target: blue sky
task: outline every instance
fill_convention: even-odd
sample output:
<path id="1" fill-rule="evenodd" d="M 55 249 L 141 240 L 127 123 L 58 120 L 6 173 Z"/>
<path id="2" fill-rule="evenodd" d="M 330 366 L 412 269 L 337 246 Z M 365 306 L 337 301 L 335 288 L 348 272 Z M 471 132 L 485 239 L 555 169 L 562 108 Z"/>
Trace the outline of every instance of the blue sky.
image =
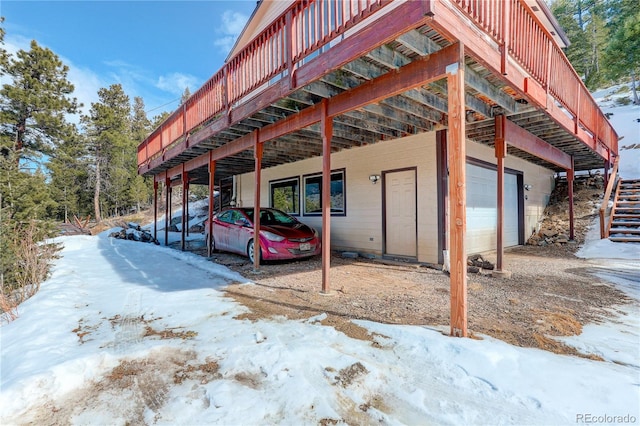
<path id="1" fill-rule="evenodd" d="M 5 48 L 10 52 L 29 48 L 30 41 L 35 39 L 40 45 L 50 48 L 70 67 L 69 79 L 76 87 L 75 95 L 84 105 L 85 112 L 96 99 L 100 88 L 120 83 L 129 97 L 139 96 L 143 98 L 150 118 L 162 112 L 175 109 L 186 86 L 193 92 L 221 67 L 229 51 L 256 5 L 256 0 L 228 1 L 89 1 L 54 1 L 0 0 L 0 15 L 5 17 Z"/>

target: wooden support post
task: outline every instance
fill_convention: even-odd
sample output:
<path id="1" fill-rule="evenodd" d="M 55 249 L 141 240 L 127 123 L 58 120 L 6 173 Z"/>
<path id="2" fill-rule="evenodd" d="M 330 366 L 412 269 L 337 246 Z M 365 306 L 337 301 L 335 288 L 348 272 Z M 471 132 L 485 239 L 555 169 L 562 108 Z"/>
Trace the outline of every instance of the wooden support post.
<path id="1" fill-rule="evenodd" d="M 208 212 L 207 233 L 209 237 L 208 241 L 207 254 L 210 258 L 212 254 L 213 242 L 213 227 L 212 222 L 214 206 L 215 199 L 214 192 L 214 182 L 216 161 L 209 160 L 209 189 L 208 193 L 209 199 Z M 210 159 L 212 158 L 211 150 L 209 154 Z"/>
<path id="2" fill-rule="evenodd" d="M 604 162 L 604 179 L 603 186 L 605 189 L 608 185 L 609 179 L 609 175 L 610 159 L 609 161 L 610 155 L 610 149 L 608 149 L 608 157 Z"/>
<path id="3" fill-rule="evenodd" d="M 570 227 L 569 234 L 569 238 L 573 241 L 575 237 L 574 222 L 574 198 L 573 187 L 575 170 L 574 163 L 574 158 L 575 157 L 571 156 L 571 169 L 567 171 L 568 197 L 569 195 L 569 223 Z"/>
<path id="4" fill-rule="evenodd" d="M 496 246 L 497 253 L 496 270 L 500 272 L 503 270 L 504 242 L 504 160 L 506 156 L 506 146 L 504 126 L 504 121 L 507 118 L 503 115 L 495 116 L 495 155 L 497 159 L 497 248 Z"/>
<path id="5" fill-rule="evenodd" d="M 187 200 L 186 196 L 187 192 L 188 172 L 184 172 L 184 162 L 182 165 L 183 172 L 182 170 L 182 177 L 181 175 L 183 185 L 182 186 L 182 203 L 181 226 L 181 250 L 184 251 L 185 249 L 185 233 L 187 225 Z"/>
<path id="6" fill-rule="evenodd" d="M 168 236 L 170 220 L 171 208 L 170 203 L 171 205 L 171 190 L 170 179 L 167 174 L 165 181 L 165 189 L 166 193 L 165 195 L 166 199 L 165 206 L 165 246 L 168 246 Z"/>
<path id="7" fill-rule="evenodd" d="M 188 177 L 188 172 L 185 172 L 185 175 L 187 178 L 185 185 L 185 189 L 186 195 L 185 193 L 186 203 L 186 224 L 187 222 L 186 231 L 186 235 L 188 238 L 189 234 L 189 217 L 190 213 L 189 208 L 189 199 L 190 185 Z"/>
<path id="8" fill-rule="evenodd" d="M 438 202 L 438 262 L 444 265 L 445 263 L 444 250 L 448 250 L 449 245 L 448 240 L 448 235 L 449 223 L 447 211 L 448 211 L 448 187 L 447 134 L 445 130 L 438 130 L 436 134 L 437 177 L 438 176 L 437 184 Z M 446 268 L 450 267 L 447 263 Z"/>
<path id="9" fill-rule="evenodd" d="M 327 108 L 328 104 L 326 100 L 322 100 L 322 106 L 321 125 L 323 149 L 322 189 L 322 288 L 321 293 L 326 294 L 330 294 L 330 261 L 331 253 L 330 236 L 331 214 L 331 199 L 330 195 L 331 175 L 331 142 L 333 130 L 333 119 L 327 115 Z"/>
<path id="10" fill-rule="evenodd" d="M 464 46 L 458 43 L 458 60 L 446 67 L 448 91 L 448 120 L 449 134 L 448 143 L 450 222 L 450 286 L 451 308 L 451 336 L 467 337 L 467 265 L 465 240 L 466 234 L 466 146 L 465 131 Z"/>
<path id="11" fill-rule="evenodd" d="M 255 183 L 254 206 L 254 271 L 258 271 L 260 266 L 261 248 L 259 235 L 260 231 L 260 207 L 261 199 L 260 201 L 261 183 L 261 165 L 263 154 L 263 144 L 259 142 L 259 128 L 254 133 L 254 147 L 255 169 Z"/>
<path id="12" fill-rule="evenodd" d="M 153 237 L 157 242 L 157 224 L 158 202 L 158 182 L 154 179 L 153 185 L 154 189 L 153 203 L 154 207 L 154 220 L 153 233 Z"/>

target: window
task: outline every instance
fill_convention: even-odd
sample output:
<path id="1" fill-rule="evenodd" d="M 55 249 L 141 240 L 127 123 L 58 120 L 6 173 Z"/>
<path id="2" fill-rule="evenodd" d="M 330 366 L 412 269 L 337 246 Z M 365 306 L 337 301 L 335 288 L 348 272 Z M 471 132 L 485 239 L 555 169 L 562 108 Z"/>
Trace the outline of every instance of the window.
<path id="1" fill-rule="evenodd" d="M 304 176 L 304 215 L 321 215 L 322 211 L 322 175 Z M 331 205 L 331 211 L 332 215 L 346 215 L 345 190 L 345 171 L 344 170 L 335 171 L 331 173 L 330 193 Z"/>
<path id="2" fill-rule="evenodd" d="M 271 207 L 292 215 L 300 215 L 299 184 L 299 178 L 296 177 L 283 180 L 270 182 Z"/>

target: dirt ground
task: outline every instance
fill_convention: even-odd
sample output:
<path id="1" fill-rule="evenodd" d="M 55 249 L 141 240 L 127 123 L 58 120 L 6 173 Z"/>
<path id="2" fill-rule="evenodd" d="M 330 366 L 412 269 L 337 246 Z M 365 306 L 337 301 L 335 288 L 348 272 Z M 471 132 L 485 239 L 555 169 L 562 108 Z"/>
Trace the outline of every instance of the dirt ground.
<path id="1" fill-rule="evenodd" d="M 346 259 L 335 253 L 331 260 L 331 275 L 332 295 L 321 295 L 321 260 L 317 258 L 301 261 L 263 265 L 258 273 L 253 272 L 253 266 L 241 258 L 227 254 L 214 254 L 213 261 L 223 264 L 253 281 L 255 285 L 234 284 L 227 288 L 226 294 L 249 308 L 252 312 L 241 317 L 253 320 L 281 315 L 291 319 L 307 318 L 322 313 L 328 314 L 324 324 L 333 326 L 349 336 L 365 340 L 372 340 L 366 331 L 349 320 L 358 319 L 394 324 L 409 324 L 436 327 L 447 334 L 450 321 L 449 277 L 441 271 L 420 265 L 377 259 Z M 618 305 L 633 302 L 611 285 L 600 281 L 588 273 L 589 264 L 570 255 L 558 256 L 557 248 L 523 247 L 506 252 L 506 269 L 514 272 L 511 279 L 492 278 L 486 271 L 468 276 L 468 325 L 472 335 L 485 334 L 519 346 L 540 348 L 559 353 L 579 355 L 576 350 L 548 337 L 580 334 L 583 324 L 600 322 Z"/>
<path id="2" fill-rule="evenodd" d="M 487 270 L 468 274 L 468 326 L 472 337 L 485 334 L 519 346 L 539 348 L 559 353 L 587 356 L 549 337 L 580 334 L 584 325 L 601 321 L 616 310 L 616 306 L 634 302 L 623 293 L 589 273 L 590 264 L 574 255 L 594 219 L 602 197 L 603 189 L 577 183 L 575 190 L 575 242 L 561 243 L 555 242 L 569 231 L 567 186 L 559 183 L 546 210 L 539 237 L 533 239 L 535 244 L 508 249 L 505 254 L 505 269 L 513 273 L 511 279 L 493 278 Z M 264 265 L 255 273 L 247 258 L 225 253 L 214 253 L 211 260 L 240 273 L 256 285 L 233 284 L 226 289 L 226 294 L 252 310 L 241 317 L 253 320 L 281 315 L 294 320 L 324 313 L 328 314 L 324 324 L 333 326 L 351 337 L 373 341 L 367 331 L 353 323 L 352 318 L 384 323 L 422 325 L 436 328 L 448 335 L 450 323 L 449 276 L 433 266 L 384 259 L 344 258 L 337 252 L 332 254 L 330 277 L 332 295 L 321 294 L 322 273 L 320 256 L 302 261 L 280 262 Z M 206 250 L 200 245 L 187 249 L 206 257 Z M 495 255 L 488 254 L 484 258 L 494 263 Z M 145 223 L 145 218 L 133 218 L 141 223 Z M 104 223 L 108 228 L 119 223 Z M 545 234 L 560 234 L 548 239 Z"/>
<path id="3" fill-rule="evenodd" d="M 242 317 L 254 320 L 281 315 L 293 319 L 307 318 L 322 313 L 328 314 L 324 324 L 333 326 L 351 337 L 372 341 L 365 329 L 352 323 L 352 318 L 384 323 L 422 325 L 449 332 L 450 322 L 450 276 L 432 266 L 383 259 L 343 258 L 339 252 L 332 255 L 330 277 L 332 296 L 321 294 L 322 273 L 320 257 L 305 260 L 262 265 L 257 273 L 244 257 L 215 252 L 212 261 L 225 265 L 253 281 L 255 285 L 230 285 L 226 294 L 249 308 L 252 312 Z M 583 325 L 601 321 L 616 311 L 616 306 L 634 302 L 620 291 L 589 273 L 590 263 L 574 256 L 595 216 L 604 190 L 598 188 L 577 186 L 575 196 L 575 241 L 566 244 L 528 245 L 508 249 L 505 254 L 505 269 L 513 273 L 511 279 L 493 278 L 487 270 L 468 275 L 468 326 L 472 337 L 485 334 L 519 346 L 540 348 L 558 353 L 592 357 L 578 352 L 550 337 L 581 334 Z M 541 231 L 552 229 L 569 233 L 566 187 L 558 185 L 541 226 Z M 488 254 L 484 258 L 494 263 L 495 255 Z"/>

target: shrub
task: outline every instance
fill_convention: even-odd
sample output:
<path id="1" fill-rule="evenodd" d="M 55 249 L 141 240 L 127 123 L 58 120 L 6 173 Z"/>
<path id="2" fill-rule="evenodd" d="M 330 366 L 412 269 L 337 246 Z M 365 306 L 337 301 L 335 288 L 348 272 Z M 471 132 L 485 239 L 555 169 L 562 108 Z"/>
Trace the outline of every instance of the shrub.
<path id="1" fill-rule="evenodd" d="M 615 104 L 619 106 L 623 106 L 630 105 L 632 102 L 631 98 L 627 96 L 628 97 L 624 97 L 616 98 L 615 103 Z"/>
<path id="2" fill-rule="evenodd" d="M 3 221 L 0 225 L 0 317 L 1 321 L 10 321 L 16 318 L 18 305 L 32 296 L 39 290 L 41 283 L 48 277 L 51 263 L 57 256 L 59 245 L 46 240 L 53 234 L 53 230 L 48 222 L 32 220 L 27 222 Z"/>

